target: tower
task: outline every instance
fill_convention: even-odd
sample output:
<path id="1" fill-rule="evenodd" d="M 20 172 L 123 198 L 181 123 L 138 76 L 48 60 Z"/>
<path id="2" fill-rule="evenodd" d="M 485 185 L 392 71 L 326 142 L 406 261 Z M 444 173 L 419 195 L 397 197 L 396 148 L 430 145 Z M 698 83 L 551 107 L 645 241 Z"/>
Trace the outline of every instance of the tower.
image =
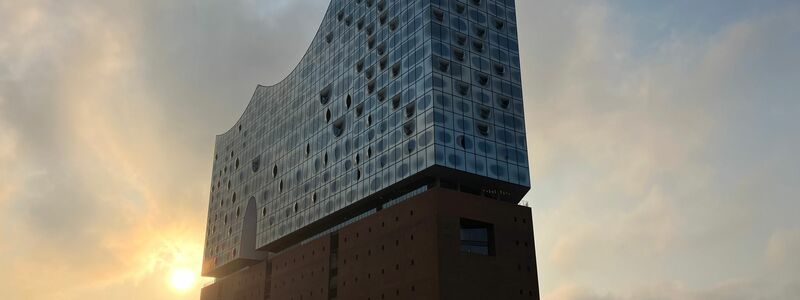
<path id="1" fill-rule="evenodd" d="M 231 130 L 216 137 L 203 274 L 217 279 L 201 292 L 204 299 L 539 299 L 530 208 L 516 205 L 530 188 L 525 133 L 515 7 L 514 0 L 332 0 L 320 27 L 306 54 L 288 77 L 273 86 L 258 86 L 247 108 Z"/>

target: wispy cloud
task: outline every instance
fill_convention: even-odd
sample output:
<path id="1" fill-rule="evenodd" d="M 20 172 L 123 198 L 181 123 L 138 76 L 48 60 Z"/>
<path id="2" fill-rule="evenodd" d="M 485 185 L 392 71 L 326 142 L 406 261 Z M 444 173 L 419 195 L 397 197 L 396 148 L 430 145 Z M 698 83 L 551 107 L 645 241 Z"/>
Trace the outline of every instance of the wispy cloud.
<path id="1" fill-rule="evenodd" d="M 800 124 L 786 113 L 799 111 L 795 93 L 800 59 L 787 53 L 800 50 L 797 5 L 782 5 L 727 24 L 709 33 L 679 29 L 660 39 L 643 54 L 640 50 L 642 40 L 654 40 L 640 35 L 647 30 L 620 5 L 577 1 L 520 2 L 519 9 L 533 14 L 521 19 L 521 28 L 542 28 L 521 36 L 529 142 L 532 151 L 534 190 L 528 196 L 535 205 L 537 251 L 545 299 L 750 299 L 762 297 L 782 299 L 797 295 L 797 272 L 787 279 L 768 275 L 786 266 L 766 266 L 760 256 L 767 242 L 765 236 L 782 227 L 796 228 L 800 225 L 780 211 L 797 210 L 797 204 L 786 198 L 797 194 L 797 189 L 789 187 L 800 178 L 794 169 L 799 165 L 785 151 L 798 151 L 800 145 L 793 132 Z"/>
<path id="2" fill-rule="evenodd" d="M 1 1 L 0 6 L 0 209 L 0 264 L 5 265 L 0 280 L 3 297 L 17 299 L 197 299 L 199 290 L 178 296 L 166 286 L 166 277 L 172 268 L 200 269 L 214 135 L 227 129 L 246 104 L 256 84 L 279 79 L 289 71 L 309 42 L 317 24 L 303 24 L 296 15 L 312 10 L 320 18 L 326 5 L 323 1 L 295 1 L 282 3 L 190 1 L 179 3 L 157 1 L 98 3 L 91 1 L 60 2 L 56 1 Z M 292 32 L 283 29 L 287 24 L 297 26 Z M 284 41 L 277 47 L 270 40 Z"/>

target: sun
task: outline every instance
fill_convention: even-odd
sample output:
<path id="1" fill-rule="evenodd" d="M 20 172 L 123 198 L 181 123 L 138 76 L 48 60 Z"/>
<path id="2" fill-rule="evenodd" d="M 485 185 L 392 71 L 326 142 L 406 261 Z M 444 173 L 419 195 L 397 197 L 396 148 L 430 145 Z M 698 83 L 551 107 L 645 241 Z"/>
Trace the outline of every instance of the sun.
<path id="1" fill-rule="evenodd" d="M 184 268 L 177 268 L 172 270 L 170 277 L 170 285 L 176 290 L 180 292 L 186 291 L 193 287 L 197 279 L 197 274 L 188 269 Z"/>

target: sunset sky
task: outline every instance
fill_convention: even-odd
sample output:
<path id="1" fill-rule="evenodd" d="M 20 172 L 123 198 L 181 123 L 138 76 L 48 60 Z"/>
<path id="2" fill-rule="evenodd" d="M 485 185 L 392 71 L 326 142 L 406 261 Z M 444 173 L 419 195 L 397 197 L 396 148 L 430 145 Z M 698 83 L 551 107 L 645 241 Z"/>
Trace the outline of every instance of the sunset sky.
<path id="1" fill-rule="evenodd" d="M 533 187 L 525 199 L 533 207 L 541 294 L 547 300 L 594 299 L 800 299 L 800 10 L 799 1 L 631 1 L 517 0 L 526 118 Z M 0 299 L 110 299 L 197 300 L 204 278 L 186 282 L 200 270 L 215 135 L 228 130 L 242 113 L 257 84 L 271 85 L 287 75 L 305 52 L 326 9 L 329 0 L 148 0 L 88 1 L 0 0 Z"/>

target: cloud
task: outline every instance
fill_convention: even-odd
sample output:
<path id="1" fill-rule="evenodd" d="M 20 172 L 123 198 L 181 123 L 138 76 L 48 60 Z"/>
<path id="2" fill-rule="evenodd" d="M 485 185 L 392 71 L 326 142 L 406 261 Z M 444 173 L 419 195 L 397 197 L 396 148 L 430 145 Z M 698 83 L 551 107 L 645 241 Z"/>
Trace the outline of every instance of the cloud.
<path id="1" fill-rule="evenodd" d="M 533 191 L 527 196 L 534 205 L 540 278 L 544 299 L 726 299 L 737 293 L 755 298 L 765 295 L 788 298 L 793 283 L 782 280 L 774 284 L 763 283 L 773 267 L 765 267 L 762 260 L 752 258 L 765 247 L 765 236 L 779 226 L 798 227 L 797 223 L 783 213 L 798 208 L 790 200 L 798 191 L 789 183 L 799 179 L 796 160 L 787 161 L 789 149 L 800 150 L 800 143 L 788 132 L 800 124 L 782 111 L 797 112 L 798 105 L 792 92 L 800 61 L 789 53 L 800 50 L 798 39 L 798 6 L 792 5 L 735 20 L 708 34 L 674 31 L 641 53 L 642 36 L 642 24 L 621 7 L 595 2 L 573 1 L 520 2 L 517 10 L 534 13 L 520 19 L 520 27 L 534 31 L 521 36 L 528 141 L 533 169 Z"/>
<path id="2" fill-rule="evenodd" d="M 183 295 L 176 295 L 165 286 L 167 272 L 176 266 L 200 269 L 214 133 L 224 132 L 241 113 L 257 84 L 274 82 L 286 75 L 300 58 L 318 25 L 300 21 L 299 15 L 316 14 L 320 20 L 327 2 L 321 1 L 285 1 L 280 3 L 192 1 L 177 2 L 147 1 L 133 3 L 119 2 L 0 1 L 0 206 L 0 262 L 5 270 L 0 277 L 0 290 L 10 299 L 197 299 L 199 290 Z M 279 46 L 269 41 L 282 40 Z"/>
<path id="3" fill-rule="evenodd" d="M 692 288 L 682 283 L 676 282 L 667 282 L 653 283 L 646 286 L 641 286 L 631 290 L 612 292 L 601 292 L 585 287 L 567 284 L 558 287 L 541 298 L 545 299 L 568 300 L 730 300 L 777 299 L 784 300 L 795 299 L 797 294 L 800 290 L 800 282 L 796 281 L 791 284 L 776 283 L 763 280 L 756 281 L 733 281 L 720 283 L 710 287 Z"/>
<path id="4" fill-rule="evenodd" d="M 795 229 L 793 230 L 777 230 L 770 236 L 768 241 L 765 255 L 769 264 L 780 270 L 793 270 L 797 273 L 800 273 L 800 262 L 796 258 L 796 254 L 800 252 L 800 229 Z"/>

